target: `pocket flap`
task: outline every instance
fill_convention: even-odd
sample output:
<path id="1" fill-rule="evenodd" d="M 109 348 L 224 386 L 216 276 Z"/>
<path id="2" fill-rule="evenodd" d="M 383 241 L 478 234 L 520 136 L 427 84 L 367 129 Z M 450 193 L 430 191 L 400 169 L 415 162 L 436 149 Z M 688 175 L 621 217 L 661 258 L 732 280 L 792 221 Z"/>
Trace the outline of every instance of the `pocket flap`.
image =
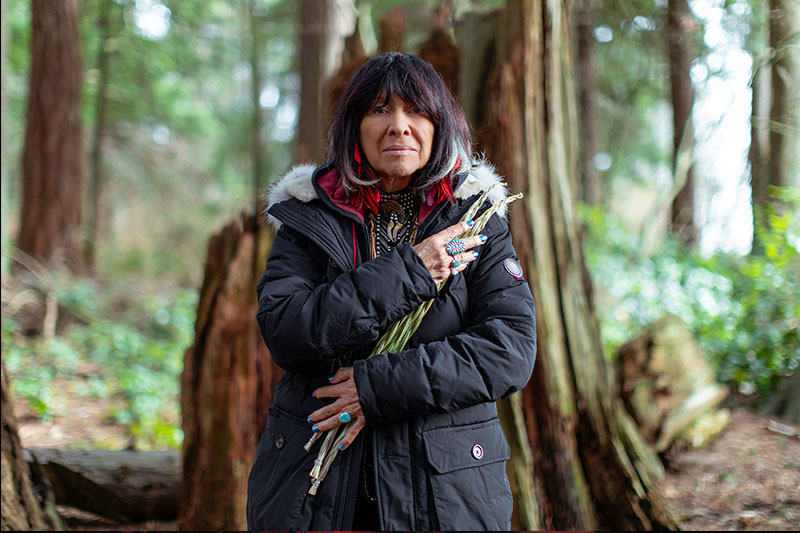
<path id="1" fill-rule="evenodd" d="M 508 460 L 510 456 L 510 448 L 503 433 L 498 419 L 464 426 L 433 429 L 424 432 L 423 437 L 429 463 L 437 473 L 444 473 Z"/>

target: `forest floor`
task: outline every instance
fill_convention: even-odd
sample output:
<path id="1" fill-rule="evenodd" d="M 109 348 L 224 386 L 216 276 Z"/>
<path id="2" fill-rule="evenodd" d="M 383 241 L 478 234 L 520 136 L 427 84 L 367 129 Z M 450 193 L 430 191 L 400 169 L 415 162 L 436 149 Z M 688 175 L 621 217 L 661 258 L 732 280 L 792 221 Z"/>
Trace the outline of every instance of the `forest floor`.
<path id="1" fill-rule="evenodd" d="M 702 449 L 672 447 L 666 457 L 667 471 L 660 488 L 668 504 L 686 530 L 800 530 L 800 427 L 788 425 L 741 407 L 733 407 L 729 424 L 718 437 Z M 61 410 L 62 415 L 45 422 L 37 419 L 24 405 L 24 399 L 18 398 L 16 403 L 20 434 L 23 447 L 88 448 L 87 443 L 117 444 L 119 448 L 124 448 L 129 439 L 125 425 L 104 422 L 102 416 L 96 416 L 106 408 L 87 398 L 75 398 L 76 403 Z M 150 522 L 134 524 L 117 524 L 90 514 L 67 508 L 61 508 L 73 530 L 176 530 L 176 522 Z"/>

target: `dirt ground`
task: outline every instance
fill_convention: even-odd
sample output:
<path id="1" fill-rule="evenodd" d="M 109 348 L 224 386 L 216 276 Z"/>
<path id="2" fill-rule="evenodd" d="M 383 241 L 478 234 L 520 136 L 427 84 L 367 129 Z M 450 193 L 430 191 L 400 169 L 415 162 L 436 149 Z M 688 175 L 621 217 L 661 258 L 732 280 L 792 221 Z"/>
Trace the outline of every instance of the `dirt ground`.
<path id="1" fill-rule="evenodd" d="M 789 425 L 742 408 L 733 408 L 731 414 L 731 420 L 723 432 L 704 449 L 673 450 L 667 456 L 667 473 L 660 487 L 667 502 L 686 530 L 800 530 L 800 427 Z"/>
<path id="2" fill-rule="evenodd" d="M 689 449 L 674 447 L 665 457 L 667 473 L 659 488 L 685 530 L 800 530 L 800 427 L 787 425 L 738 406 L 732 409 L 731 421 L 722 433 L 704 449 Z M 48 422 L 39 421 L 24 405 L 24 400 L 17 398 L 16 407 L 22 444 L 29 447 L 86 448 L 102 442 L 107 447 L 124 448 L 129 439 L 122 425 L 105 423 L 101 414 L 106 406 L 93 405 L 87 398 L 75 398 L 76 403 L 63 410 L 61 415 Z M 139 524 L 117 524 L 90 514 L 66 508 L 60 508 L 72 530 L 176 530 L 176 522 L 150 522 Z"/>

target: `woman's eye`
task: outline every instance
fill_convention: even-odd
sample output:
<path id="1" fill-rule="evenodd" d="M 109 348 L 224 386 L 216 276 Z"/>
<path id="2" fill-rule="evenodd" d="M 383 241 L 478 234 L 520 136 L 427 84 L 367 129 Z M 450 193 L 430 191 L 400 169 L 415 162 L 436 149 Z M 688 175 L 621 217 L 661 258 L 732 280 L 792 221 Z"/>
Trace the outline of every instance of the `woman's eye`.
<path id="1" fill-rule="evenodd" d="M 424 112 L 421 108 L 417 107 L 413 107 L 411 110 L 411 113 L 420 114 L 424 113 Z"/>
<path id="2" fill-rule="evenodd" d="M 386 111 L 385 107 L 380 106 L 373 108 L 373 113 L 377 115 L 384 114 Z"/>

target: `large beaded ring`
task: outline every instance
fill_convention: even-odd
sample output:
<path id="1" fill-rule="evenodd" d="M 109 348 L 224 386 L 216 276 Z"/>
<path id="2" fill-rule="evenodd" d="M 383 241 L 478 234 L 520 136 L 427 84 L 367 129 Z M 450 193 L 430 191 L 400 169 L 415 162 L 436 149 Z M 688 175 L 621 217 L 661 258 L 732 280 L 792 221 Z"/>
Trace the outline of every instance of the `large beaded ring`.
<path id="1" fill-rule="evenodd" d="M 454 238 L 445 245 L 445 250 L 449 255 L 454 256 L 466 250 L 466 244 L 463 240 L 458 238 Z"/>

